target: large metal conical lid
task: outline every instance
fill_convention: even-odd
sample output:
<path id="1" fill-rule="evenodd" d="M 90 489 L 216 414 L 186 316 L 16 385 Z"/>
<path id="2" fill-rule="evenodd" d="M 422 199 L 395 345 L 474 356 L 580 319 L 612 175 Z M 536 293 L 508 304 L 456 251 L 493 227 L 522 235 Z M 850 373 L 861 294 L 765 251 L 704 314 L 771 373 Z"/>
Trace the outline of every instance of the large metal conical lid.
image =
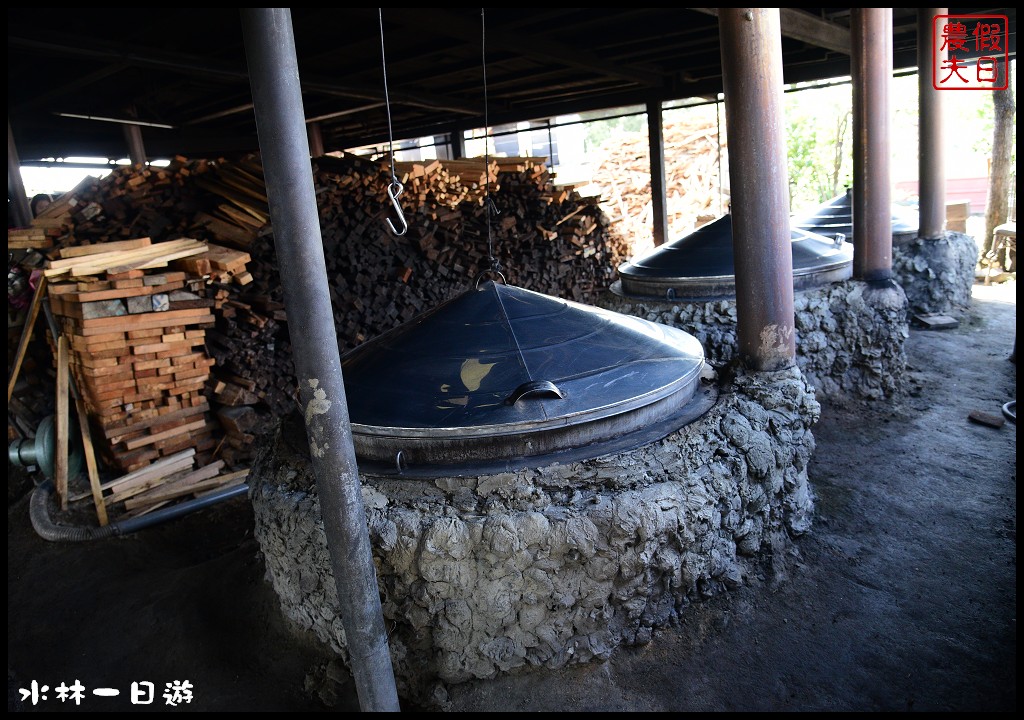
<path id="1" fill-rule="evenodd" d="M 679 329 L 489 281 L 348 353 L 343 359 L 343 371 L 355 446 L 359 458 L 393 464 L 452 464 L 536 455 L 597 442 L 639 429 L 679 411 L 695 393 L 704 363 L 703 349 L 695 338 Z"/>
<path id="2" fill-rule="evenodd" d="M 626 296 L 666 300 L 687 299 L 708 299 L 735 296 L 735 272 L 732 215 L 726 215 L 681 238 L 658 247 L 646 254 L 621 265 L 618 270 L 620 280 L 614 289 Z M 792 229 L 792 244 L 794 287 L 799 290 L 849 278 L 852 273 L 852 248 L 800 229 Z"/>
<path id="3" fill-rule="evenodd" d="M 893 205 L 891 220 L 891 229 L 894 241 L 905 241 L 912 240 L 918 236 L 919 232 L 919 219 L 912 209 L 897 205 Z"/>
<path id="4" fill-rule="evenodd" d="M 840 237 L 844 240 L 852 243 L 854 238 L 852 210 L 853 197 L 852 190 L 848 188 L 845 192 L 823 203 L 810 211 L 795 215 L 790 223 L 793 228 L 797 228 L 833 239 Z M 918 230 L 917 223 L 911 213 L 895 205 L 892 210 L 891 223 L 893 237 L 916 237 Z"/>

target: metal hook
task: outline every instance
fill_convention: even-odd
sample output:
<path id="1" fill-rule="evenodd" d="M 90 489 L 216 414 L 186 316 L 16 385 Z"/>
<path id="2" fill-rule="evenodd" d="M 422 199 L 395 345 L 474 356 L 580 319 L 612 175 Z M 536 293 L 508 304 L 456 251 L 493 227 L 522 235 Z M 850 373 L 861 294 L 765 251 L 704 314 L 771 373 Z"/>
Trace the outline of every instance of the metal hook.
<path id="1" fill-rule="evenodd" d="M 482 271 L 477 277 L 474 283 L 475 288 L 478 289 L 481 281 L 487 274 L 493 274 L 500 278 L 502 284 L 507 285 L 506 279 L 503 273 L 499 270 L 495 268 L 490 268 L 492 269 Z"/>
<path id="2" fill-rule="evenodd" d="M 396 212 L 399 220 L 402 226 L 402 230 L 398 231 L 390 218 L 385 219 L 392 233 L 398 236 L 404 235 L 408 229 L 408 225 L 402 208 L 398 200 L 404 189 L 402 183 L 395 178 L 388 187 L 387 193 Z"/>

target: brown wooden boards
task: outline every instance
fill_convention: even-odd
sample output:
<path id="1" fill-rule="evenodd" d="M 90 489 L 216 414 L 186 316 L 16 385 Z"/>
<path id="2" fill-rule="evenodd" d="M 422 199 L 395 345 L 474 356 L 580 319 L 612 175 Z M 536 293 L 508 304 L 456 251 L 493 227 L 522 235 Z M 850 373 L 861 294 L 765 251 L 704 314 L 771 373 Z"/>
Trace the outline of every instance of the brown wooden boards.
<path id="1" fill-rule="evenodd" d="M 82 405 L 101 431 L 96 439 L 107 463 L 126 472 L 139 469 L 160 458 L 190 447 L 202 462 L 215 445 L 216 421 L 210 416 L 204 388 L 215 360 L 205 353 L 205 333 L 215 320 L 209 304 L 175 309 L 170 307 L 169 293 L 186 291 L 194 280 L 183 270 L 148 270 L 141 266 L 181 252 L 207 253 L 207 244 L 189 239 L 156 244 L 146 238 L 110 243 L 118 249 L 103 252 L 97 244 L 84 254 L 71 247 L 63 258 L 51 262 L 47 272 L 65 270 L 80 279 L 63 282 L 60 271 L 51 275 L 51 301 L 63 338 L 71 348 L 70 368 L 81 394 Z M 217 256 L 243 269 L 246 253 L 226 250 Z"/>

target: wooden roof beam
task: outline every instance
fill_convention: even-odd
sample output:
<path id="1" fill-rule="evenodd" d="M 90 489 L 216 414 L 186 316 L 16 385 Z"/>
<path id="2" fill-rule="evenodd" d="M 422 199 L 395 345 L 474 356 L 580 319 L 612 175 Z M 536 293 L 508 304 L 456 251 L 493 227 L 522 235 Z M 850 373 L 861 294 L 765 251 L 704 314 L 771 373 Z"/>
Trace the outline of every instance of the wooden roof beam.
<path id="1" fill-rule="evenodd" d="M 520 34 L 504 33 L 498 29 L 486 28 L 486 41 L 488 49 L 501 49 L 560 64 L 565 66 L 592 71 L 601 75 L 625 79 L 643 86 L 661 88 L 665 83 L 666 77 L 662 72 L 644 67 L 605 60 L 585 50 L 555 44 L 549 41 L 536 42 Z M 481 38 L 481 23 L 470 21 L 453 13 L 442 12 L 436 9 L 403 8 L 402 13 L 388 19 L 393 22 L 401 22 L 411 26 L 430 27 L 452 38 L 468 42 L 479 43 Z"/>
<path id="2" fill-rule="evenodd" d="M 121 44 L 117 49 L 76 47 L 70 44 L 34 40 L 8 36 L 8 47 L 26 50 L 36 50 L 45 54 L 87 57 L 137 66 L 201 76 L 206 78 L 233 81 L 241 80 L 248 81 L 248 72 L 242 67 L 231 64 L 218 63 L 207 58 L 187 55 L 183 53 L 163 54 L 147 49 L 130 49 Z M 469 115 L 476 115 L 480 110 L 476 105 L 460 98 L 451 98 L 434 93 L 424 94 L 400 90 L 389 92 L 392 103 L 417 106 Z M 344 85 L 322 78 L 304 76 L 302 80 L 302 91 L 373 100 L 384 100 L 383 87 Z"/>
<path id="3" fill-rule="evenodd" d="M 808 43 L 815 46 L 849 55 L 851 54 L 850 28 L 827 21 L 799 8 L 780 8 L 780 21 L 782 36 Z M 717 8 L 690 8 L 688 9 L 717 17 Z"/>

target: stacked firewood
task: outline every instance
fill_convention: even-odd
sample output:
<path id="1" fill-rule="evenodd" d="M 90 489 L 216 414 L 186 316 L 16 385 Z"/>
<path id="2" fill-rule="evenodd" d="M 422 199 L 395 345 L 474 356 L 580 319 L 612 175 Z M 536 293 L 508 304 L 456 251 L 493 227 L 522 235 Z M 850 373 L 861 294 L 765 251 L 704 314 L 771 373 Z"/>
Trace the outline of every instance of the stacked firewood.
<path id="1" fill-rule="evenodd" d="M 708 112 L 692 111 L 666 113 L 663 133 L 666 183 L 666 206 L 669 228 L 669 240 L 674 240 L 727 213 L 729 204 L 728 157 L 723 123 L 721 136 L 713 107 Z M 632 253 L 639 253 L 651 247 L 652 227 L 652 210 L 649 143 L 646 131 L 617 135 L 604 143 L 596 153 L 593 185 L 600 193 L 602 208 L 621 234 L 632 239 Z"/>
<path id="2" fill-rule="evenodd" d="M 185 239 L 152 245 L 148 237 L 143 239 L 63 250 L 71 255 L 50 262 L 47 271 L 49 302 L 63 336 L 69 340 L 71 351 L 70 366 L 88 413 L 100 426 L 105 442 L 101 450 L 109 463 L 122 470 L 133 471 L 164 455 L 192 446 L 199 451 L 213 448 L 213 431 L 204 414 L 209 408 L 203 391 L 212 361 L 205 354 L 205 327 L 214 320 L 209 303 L 199 304 L 186 288 L 187 275 L 184 271 L 154 272 L 150 268 L 163 268 L 186 253 L 197 255 L 206 251 L 206 243 Z M 80 254 L 83 250 L 111 248 L 104 252 Z"/>
<path id="3" fill-rule="evenodd" d="M 612 232 L 597 199 L 580 197 L 572 187 L 556 187 L 543 158 L 492 158 L 487 168 L 482 158 L 395 164 L 404 189 L 399 199 L 409 231 L 401 237 L 389 232 L 384 220 L 401 224 L 388 195 L 391 164 L 347 154 L 314 159 L 313 173 L 330 289 L 341 351 L 346 351 L 404 322 L 471 287 L 480 275 L 497 267 L 509 284 L 586 303 L 613 281 L 616 267 L 629 256 L 628 242 Z M 189 237 L 209 244 L 207 254 L 176 261 L 192 281 L 182 306 L 213 314 L 204 325 L 205 355 L 212 361 L 204 388 L 205 399 L 221 427 L 218 455 L 231 467 L 243 466 L 255 451 L 254 442 L 276 417 L 296 406 L 296 394 L 286 316 L 263 173 L 258 155 L 235 161 L 175 159 L 167 168 L 122 167 L 101 180 L 90 179 L 58 200 L 45 214 L 56 249 L 101 246 L 146 234 L 156 243 Z"/>
<path id="4" fill-rule="evenodd" d="M 480 275 L 496 264 L 508 283 L 558 297 L 587 303 L 614 280 L 615 268 L 628 257 L 627 241 L 609 231 L 607 219 L 595 199 L 581 197 L 571 188 L 555 187 L 543 158 L 494 158 L 486 175 L 482 159 L 397 164 L 396 169 L 406 189 L 402 196 L 408 232 L 399 238 L 387 230 L 385 219 L 396 221 L 387 193 L 389 176 L 358 157 L 318 159 L 317 186 L 324 246 L 340 344 L 346 350 L 427 310 L 469 288 Z"/>
<path id="5" fill-rule="evenodd" d="M 287 350 L 287 341 L 276 340 L 284 314 L 273 308 L 264 317 L 259 310 L 238 309 L 237 296 L 255 279 L 246 268 L 252 257 L 244 249 L 270 232 L 269 213 L 261 167 L 256 160 L 232 162 L 175 158 L 167 168 L 121 167 L 102 179 L 86 178 L 77 188 L 62 196 L 32 223 L 45 228 L 55 238 L 61 253 L 112 248 L 137 229 L 157 240 L 169 240 L 186 236 L 208 241 L 206 253 L 174 261 L 193 281 L 188 294 L 179 293 L 174 304 L 179 309 L 207 308 L 212 320 L 197 348 L 211 364 L 201 388 L 221 426 L 212 420 L 211 427 L 217 428 L 222 455 L 233 468 L 245 463 L 249 457 L 237 455 L 234 446 L 251 442 L 252 435 L 238 435 L 239 422 L 223 422 L 222 409 L 236 407 L 242 398 L 278 411 L 290 401 L 291 390 L 273 386 L 269 395 L 259 388 L 268 384 L 268 378 L 283 386 L 290 382 L 290 359 L 274 352 L 276 348 Z M 200 451 L 195 458 L 200 464 L 210 458 Z M 256 298 L 256 307 L 274 305 Z M 244 378 L 256 374 L 256 382 Z M 283 365 L 278 373 L 275 360 Z"/>
<path id="6" fill-rule="evenodd" d="M 146 236 L 159 241 L 181 237 L 193 237 L 244 249 L 262 232 L 268 232 L 269 211 L 260 167 L 256 163 L 254 178 L 252 164 L 176 157 L 167 167 L 120 166 L 102 179 L 88 177 L 72 190 L 64 194 L 42 212 L 23 233 L 44 233 L 54 240 L 44 247 L 93 244 Z"/>
<path id="7" fill-rule="evenodd" d="M 224 473 L 225 460 L 216 458 L 222 426 L 212 419 L 206 389 L 215 360 L 206 353 L 206 329 L 213 327 L 215 301 L 198 295 L 207 280 L 196 269 L 205 269 L 222 279 L 244 272 L 248 254 L 186 238 L 159 243 L 141 238 L 62 248 L 46 265 L 43 276 L 56 331 L 58 437 L 70 433 L 68 391 L 73 390 L 87 459 L 100 454 L 111 469 L 128 473 L 101 485 L 94 461 L 88 463 L 90 491 L 76 494 L 71 500 L 92 498 L 102 525 L 108 521 L 108 510 L 126 516 L 140 515 L 183 497 L 194 497 L 245 477 L 238 471 Z M 55 485 L 62 507 L 67 507 L 70 492 L 68 470 L 58 462 Z"/>

